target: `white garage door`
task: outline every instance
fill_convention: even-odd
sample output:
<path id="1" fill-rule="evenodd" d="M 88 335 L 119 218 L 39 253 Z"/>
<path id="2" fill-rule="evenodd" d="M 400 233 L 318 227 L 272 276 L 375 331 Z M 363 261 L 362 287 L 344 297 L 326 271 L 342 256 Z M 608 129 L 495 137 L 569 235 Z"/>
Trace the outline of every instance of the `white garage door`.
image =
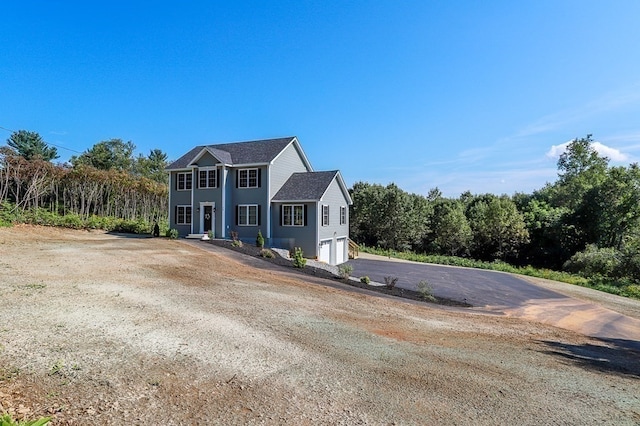
<path id="1" fill-rule="evenodd" d="M 319 260 L 328 263 L 330 263 L 331 253 L 331 242 L 330 240 L 328 241 L 323 241 L 320 243 L 320 247 Z"/>
<path id="2" fill-rule="evenodd" d="M 346 238 L 342 238 L 337 240 L 336 251 L 336 264 L 340 264 L 346 261 L 347 260 L 345 254 Z"/>

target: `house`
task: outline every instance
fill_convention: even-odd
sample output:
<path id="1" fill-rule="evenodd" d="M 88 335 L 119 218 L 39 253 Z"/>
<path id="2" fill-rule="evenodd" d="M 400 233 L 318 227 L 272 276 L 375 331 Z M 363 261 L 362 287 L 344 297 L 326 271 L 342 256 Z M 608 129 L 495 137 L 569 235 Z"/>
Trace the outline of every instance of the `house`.
<path id="1" fill-rule="evenodd" d="M 235 231 L 240 239 L 253 244 L 260 230 L 267 246 L 289 249 L 300 246 L 306 258 L 314 258 L 334 265 L 348 261 L 349 239 L 349 205 L 353 204 L 340 171 L 314 171 L 297 138 L 290 137 L 274 139 L 196 146 L 165 169 L 170 173 L 169 218 L 170 227 L 177 229 L 181 236 L 205 235 L 211 229 L 217 238 L 231 238 L 231 232 Z"/>

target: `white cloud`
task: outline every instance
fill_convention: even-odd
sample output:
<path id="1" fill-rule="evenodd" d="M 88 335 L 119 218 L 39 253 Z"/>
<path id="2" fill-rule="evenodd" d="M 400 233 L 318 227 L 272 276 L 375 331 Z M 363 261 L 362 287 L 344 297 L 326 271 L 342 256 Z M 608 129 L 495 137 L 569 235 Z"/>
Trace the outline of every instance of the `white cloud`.
<path id="1" fill-rule="evenodd" d="M 590 145 L 597 153 L 610 159 L 617 162 L 620 162 L 628 160 L 629 156 L 617 149 L 605 145 L 600 142 L 594 142 Z M 566 151 L 567 146 L 572 142 L 569 141 L 559 145 L 553 145 L 550 149 L 546 154 L 547 157 L 552 158 L 557 158 Z"/>

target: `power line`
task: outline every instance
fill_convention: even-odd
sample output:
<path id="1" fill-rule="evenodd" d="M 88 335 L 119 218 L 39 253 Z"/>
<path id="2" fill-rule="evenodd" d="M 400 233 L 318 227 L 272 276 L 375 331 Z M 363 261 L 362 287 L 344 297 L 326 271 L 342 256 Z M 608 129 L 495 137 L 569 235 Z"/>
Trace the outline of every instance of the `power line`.
<path id="1" fill-rule="evenodd" d="M 48 145 L 50 145 L 55 147 L 58 148 L 73 152 L 75 153 L 82 154 L 83 152 L 64 147 L 64 146 L 59 145 L 45 141 L 44 142 Z M 17 132 L 15 131 L 2 126 L 0 126 L 0 129 L 13 133 Z"/>

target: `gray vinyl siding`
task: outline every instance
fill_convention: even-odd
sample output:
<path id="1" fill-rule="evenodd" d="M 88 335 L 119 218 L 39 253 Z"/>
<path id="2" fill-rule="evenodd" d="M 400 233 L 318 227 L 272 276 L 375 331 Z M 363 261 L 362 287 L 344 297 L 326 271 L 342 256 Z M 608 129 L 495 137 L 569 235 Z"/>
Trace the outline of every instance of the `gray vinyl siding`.
<path id="1" fill-rule="evenodd" d="M 266 166 L 258 167 L 242 167 L 229 169 L 227 183 L 230 189 L 226 202 L 230 220 L 227 223 L 229 231 L 237 231 L 239 238 L 248 241 L 255 241 L 259 228 L 263 236 L 267 235 L 267 211 L 269 207 L 268 198 L 268 175 Z M 236 209 L 238 205 L 260 205 L 260 213 L 259 226 L 240 226 L 236 224 Z M 237 170 L 247 169 L 248 168 L 256 168 L 260 170 L 260 186 L 257 188 L 237 188 Z M 227 236 L 231 236 L 229 232 Z"/>
<path id="2" fill-rule="evenodd" d="M 293 173 L 311 171 L 306 167 L 304 162 L 294 143 L 291 143 L 276 159 L 271 166 L 270 178 L 271 194 L 272 196 L 276 194 Z"/>
<path id="3" fill-rule="evenodd" d="M 331 183 L 324 195 L 318 204 L 317 213 L 320 222 L 319 231 L 319 239 L 322 240 L 330 239 L 334 238 L 334 234 L 338 238 L 348 235 L 349 226 L 348 213 L 348 203 L 336 179 L 334 179 Z M 322 205 L 329 205 L 330 207 L 329 214 L 330 212 L 329 226 L 321 226 L 322 212 Z M 345 225 L 340 225 L 340 206 L 347 206 L 347 219 Z"/>
<path id="4" fill-rule="evenodd" d="M 170 195 L 171 205 L 169 211 L 169 227 L 172 228 L 177 229 L 181 236 L 188 235 L 191 231 L 191 225 L 176 225 L 175 206 L 182 205 L 191 205 L 191 190 L 182 191 L 176 190 L 177 186 L 176 182 L 178 173 L 184 173 L 182 172 L 174 172 L 172 171 L 170 175 L 170 185 L 171 197 Z M 192 223 L 194 223 L 195 210 L 192 207 Z"/>
<path id="5" fill-rule="evenodd" d="M 219 162 L 219 161 L 208 152 L 205 152 L 199 160 L 198 158 L 197 164 L 199 167 L 203 167 L 214 166 L 220 163 Z"/>
<path id="6" fill-rule="evenodd" d="M 316 202 L 306 203 L 294 203 L 273 203 L 271 212 L 272 226 L 272 237 L 269 242 L 270 247 L 282 248 L 291 250 L 295 247 L 300 247 L 303 251 L 305 257 L 312 258 L 316 257 L 318 249 L 316 239 L 317 217 L 314 213 L 316 210 Z M 293 226 L 282 226 L 281 207 L 284 204 L 302 204 L 306 206 L 307 212 L 307 222 L 306 226 L 299 227 Z"/>

